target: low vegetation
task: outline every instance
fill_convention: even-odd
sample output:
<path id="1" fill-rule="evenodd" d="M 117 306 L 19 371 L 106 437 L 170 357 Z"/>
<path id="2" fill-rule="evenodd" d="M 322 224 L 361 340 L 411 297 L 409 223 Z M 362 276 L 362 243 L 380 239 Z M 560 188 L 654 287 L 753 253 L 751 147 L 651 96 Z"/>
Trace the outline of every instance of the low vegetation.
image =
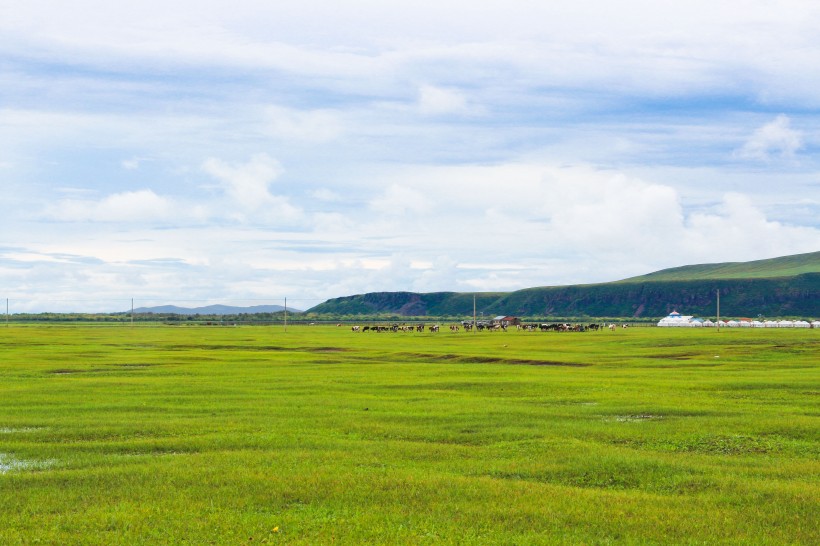
<path id="1" fill-rule="evenodd" d="M 750 262 L 683 266 L 616 282 L 583 285 L 538 287 L 506 293 L 446 293 L 378 292 L 331 299 L 308 310 L 308 314 L 329 316 L 392 314 L 403 316 L 468 316 L 472 314 L 474 303 L 477 311 L 489 316 L 502 314 L 532 317 L 605 317 L 660 318 L 677 309 L 691 315 L 714 316 L 716 312 L 716 293 L 720 293 L 721 309 L 724 316 L 750 316 L 814 318 L 820 316 L 820 252 Z"/>
<path id="2" fill-rule="evenodd" d="M 818 404 L 820 330 L 630 329 L 580 333 L 358 333 L 332 326 L 255 327 L 134 325 L 11 325 L 0 330 L 0 544 L 523 544 L 568 543 L 715 544 L 820 544 Z"/>
<path id="3" fill-rule="evenodd" d="M 770 259 L 745 262 L 733 262 L 709 264 L 692 265 L 667 269 L 646 275 L 631 278 L 620 282 L 687 280 L 739 279 L 792 277 L 808 273 L 820 273 L 820 252 L 813 252 Z"/>

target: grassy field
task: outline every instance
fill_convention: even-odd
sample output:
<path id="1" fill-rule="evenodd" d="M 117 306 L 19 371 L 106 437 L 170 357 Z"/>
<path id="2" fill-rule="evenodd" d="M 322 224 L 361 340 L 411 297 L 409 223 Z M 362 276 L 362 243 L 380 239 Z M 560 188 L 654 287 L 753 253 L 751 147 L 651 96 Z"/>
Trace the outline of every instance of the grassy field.
<path id="1" fill-rule="evenodd" d="M 337 327 L 221 327 L 14 325 L 0 328 L 0 544 L 614 544 L 819 544 L 820 524 L 820 330 L 733 330 L 640 328 L 592 333 L 357 333 Z"/>
<path id="2" fill-rule="evenodd" d="M 814 252 L 770 259 L 745 262 L 735 262 L 691 265 L 667 269 L 645 275 L 631 278 L 621 282 L 665 281 L 686 280 L 717 279 L 740 279 L 789 277 L 806 273 L 815 273 L 820 272 L 820 252 Z"/>

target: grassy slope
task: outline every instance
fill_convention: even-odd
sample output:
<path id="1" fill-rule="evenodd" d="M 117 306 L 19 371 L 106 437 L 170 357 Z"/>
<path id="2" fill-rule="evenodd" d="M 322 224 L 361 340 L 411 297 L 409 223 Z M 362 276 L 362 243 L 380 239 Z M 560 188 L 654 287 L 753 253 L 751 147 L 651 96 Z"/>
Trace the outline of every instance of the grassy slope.
<path id="1" fill-rule="evenodd" d="M 568 287 L 538 288 L 514 292 L 497 303 L 495 307 L 509 314 L 544 316 L 544 315 L 606 317 L 661 317 L 674 310 L 704 317 L 716 317 L 716 290 L 721 292 L 721 313 L 723 317 L 754 317 L 761 315 L 766 317 L 793 316 L 811 318 L 820 316 L 820 274 L 808 273 L 792 277 L 768 279 L 735 279 L 614 283 Z"/>
<path id="2" fill-rule="evenodd" d="M 812 318 L 820 316 L 820 252 L 752 262 L 687 266 L 615 282 L 587 285 L 530 288 L 509 293 L 475 293 L 477 310 L 487 316 L 504 314 L 528 317 L 572 316 L 607 317 L 661 317 L 676 309 L 703 316 L 713 316 L 715 312 L 715 291 L 720 289 L 723 316 L 759 316 L 776 317 L 791 316 Z M 307 312 L 336 315 L 372 315 L 383 313 L 404 316 L 472 316 L 473 294 L 448 292 L 421 294 L 406 292 L 379 292 L 333 299 L 315 307 Z"/>
<path id="3" fill-rule="evenodd" d="M 771 259 L 746 262 L 733 262 L 710 264 L 693 265 L 667 269 L 641 276 L 630 278 L 618 282 L 676 281 L 703 280 L 708 279 L 742 279 L 790 277 L 806 273 L 820 273 L 820 252 L 814 252 Z"/>
<path id="4" fill-rule="evenodd" d="M 101 544 L 350 544 L 737 543 L 818 544 L 818 478 L 820 473 L 816 400 L 820 343 L 817 330 L 668 331 L 648 328 L 581 334 L 356 334 L 334 327 L 262 328 L 36 326 L 0 328 L 0 465 L 22 460 L 31 466 L 0 473 L 0 543 Z"/>

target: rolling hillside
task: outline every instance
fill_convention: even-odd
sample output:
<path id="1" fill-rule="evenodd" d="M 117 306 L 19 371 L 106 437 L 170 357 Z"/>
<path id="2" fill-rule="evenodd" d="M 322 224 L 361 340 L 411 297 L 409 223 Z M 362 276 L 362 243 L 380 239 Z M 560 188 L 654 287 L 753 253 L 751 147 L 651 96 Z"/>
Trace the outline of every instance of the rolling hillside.
<path id="1" fill-rule="evenodd" d="M 820 273 L 820 252 L 815 252 L 770 259 L 745 262 L 732 262 L 712 264 L 691 265 L 667 269 L 641 276 L 629 278 L 618 282 L 671 281 L 685 281 L 709 279 L 744 279 L 789 277 L 807 273 Z"/>
<path id="2" fill-rule="evenodd" d="M 435 293 L 379 292 L 332 299 L 308 310 L 309 314 L 338 316 L 467 317 L 472 316 L 474 295 L 478 313 L 488 316 L 505 314 L 527 317 L 662 317 L 673 310 L 703 316 L 715 316 L 716 292 L 721 291 L 721 316 L 755 316 L 776 317 L 787 316 L 820 317 L 820 252 L 812 253 L 751 262 L 696 265 L 663 270 L 639 277 L 608 283 L 552 287 L 531 288 L 508 293 L 469 293 L 441 292 Z"/>

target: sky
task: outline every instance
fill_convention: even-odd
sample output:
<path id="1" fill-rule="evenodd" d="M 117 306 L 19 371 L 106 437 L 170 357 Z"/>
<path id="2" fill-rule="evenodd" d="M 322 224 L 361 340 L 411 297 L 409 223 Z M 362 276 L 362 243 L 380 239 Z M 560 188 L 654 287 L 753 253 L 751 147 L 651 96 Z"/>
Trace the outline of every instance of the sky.
<path id="1" fill-rule="evenodd" d="M 377 291 L 509 291 L 530 287 L 605 282 L 688 264 L 754 260 L 820 250 L 820 3 L 803 0 L 690 0 L 467 1 L 276 0 L 188 1 L 0 0 L 0 298 L 8 299 L 11 312 L 123 311 L 134 305 L 281 304 L 304 310 L 330 298 Z"/>

